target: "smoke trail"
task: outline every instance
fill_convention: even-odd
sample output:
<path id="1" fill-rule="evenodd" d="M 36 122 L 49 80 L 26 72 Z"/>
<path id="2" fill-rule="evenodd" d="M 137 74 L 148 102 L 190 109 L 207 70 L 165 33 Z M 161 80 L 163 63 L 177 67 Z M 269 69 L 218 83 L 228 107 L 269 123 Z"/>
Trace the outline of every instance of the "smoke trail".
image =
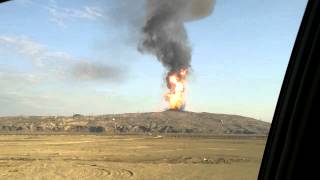
<path id="1" fill-rule="evenodd" d="M 79 62 L 74 64 L 73 64 L 71 72 L 72 77 L 78 80 L 83 81 L 99 81 L 118 82 L 122 82 L 123 79 L 124 81 L 124 76 L 125 72 L 121 69 L 119 67 L 104 65 L 106 64 L 96 63 L 83 62 Z"/>
<path id="2" fill-rule="evenodd" d="M 214 2 L 211 0 L 146 0 L 146 22 L 143 28 L 143 35 L 140 43 L 138 49 L 142 52 L 150 53 L 156 56 L 159 61 L 169 70 L 168 74 L 177 73 L 182 69 L 186 69 L 190 68 L 191 58 L 191 49 L 188 42 L 188 36 L 184 26 L 184 22 L 207 16 L 212 12 Z"/>

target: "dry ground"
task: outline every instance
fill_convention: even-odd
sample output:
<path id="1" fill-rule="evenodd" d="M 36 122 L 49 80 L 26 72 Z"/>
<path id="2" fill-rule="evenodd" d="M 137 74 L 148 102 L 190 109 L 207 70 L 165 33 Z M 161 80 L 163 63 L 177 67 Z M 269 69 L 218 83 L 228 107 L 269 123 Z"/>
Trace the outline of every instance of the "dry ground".
<path id="1" fill-rule="evenodd" d="M 144 179 L 148 180 L 159 179 L 188 179 L 245 180 L 256 179 L 258 172 L 265 143 L 265 139 L 227 138 L 205 138 L 185 137 L 181 138 L 167 137 L 123 136 L 67 135 L 0 135 L 0 179 L 46 179 L 50 180 L 57 179 L 132 179 Z"/>

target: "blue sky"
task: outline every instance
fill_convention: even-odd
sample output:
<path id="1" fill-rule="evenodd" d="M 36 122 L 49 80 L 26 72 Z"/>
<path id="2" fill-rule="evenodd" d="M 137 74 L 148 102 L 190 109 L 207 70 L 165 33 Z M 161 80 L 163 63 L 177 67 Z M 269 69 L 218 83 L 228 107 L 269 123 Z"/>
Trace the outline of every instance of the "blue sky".
<path id="1" fill-rule="evenodd" d="M 68 1 L 17 0 L 0 5 L 0 116 L 13 115 L 69 115 L 73 113 L 92 114 L 161 111 L 166 107 L 163 97 L 166 87 L 163 81 L 165 70 L 159 62 L 152 55 L 140 54 L 137 50 L 137 21 L 143 12 L 141 0 L 134 4 L 128 0 L 121 1 L 121 7 L 126 6 L 131 7 L 129 11 L 118 8 L 118 0 Z M 208 112 L 244 115 L 267 121 L 271 121 L 285 71 L 306 4 L 307 0 L 244 0 L 240 1 L 224 0 L 217 0 L 213 14 L 206 18 L 198 21 L 188 22 L 186 26 L 193 52 L 192 57 L 192 73 L 189 78 L 186 110 L 200 112 Z"/>

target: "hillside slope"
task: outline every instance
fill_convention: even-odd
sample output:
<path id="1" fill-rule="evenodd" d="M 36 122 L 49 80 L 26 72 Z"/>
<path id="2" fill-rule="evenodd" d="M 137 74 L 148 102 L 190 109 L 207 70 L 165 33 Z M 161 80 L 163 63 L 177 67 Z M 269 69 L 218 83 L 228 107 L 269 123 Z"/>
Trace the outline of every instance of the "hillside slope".
<path id="1" fill-rule="evenodd" d="M 60 116 L 54 117 L 50 116 L 29 116 L 7 117 L 0 117 L 0 132 L 74 132 L 108 133 L 118 133 L 131 134 L 152 133 L 158 134 L 167 133 L 176 133 L 199 134 L 222 135 L 234 134 L 237 135 L 266 135 L 268 132 L 271 124 L 269 123 L 246 117 L 234 115 L 221 114 L 172 111 L 165 111 L 163 112 L 136 113 L 89 116 L 75 115 L 71 117 L 66 117 Z"/>

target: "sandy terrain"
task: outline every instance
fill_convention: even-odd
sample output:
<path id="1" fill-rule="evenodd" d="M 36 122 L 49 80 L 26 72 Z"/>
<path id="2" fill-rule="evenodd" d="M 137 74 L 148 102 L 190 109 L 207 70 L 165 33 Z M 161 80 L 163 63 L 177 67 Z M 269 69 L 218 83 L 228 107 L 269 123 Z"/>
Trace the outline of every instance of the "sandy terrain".
<path id="1" fill-rule="evenodd" d="M 148 180 L 157 179 L 202 179 L 245 180 L 256 179 L 265 143 L 265 139 L 225 138 L 196 138 L 187 137 L 179 138 L 167 137 L 159 138 L 143 136 L 104 136 L 82 135 L 0 135 L 0 179 L 72 179 L 144 179 Z"/>

